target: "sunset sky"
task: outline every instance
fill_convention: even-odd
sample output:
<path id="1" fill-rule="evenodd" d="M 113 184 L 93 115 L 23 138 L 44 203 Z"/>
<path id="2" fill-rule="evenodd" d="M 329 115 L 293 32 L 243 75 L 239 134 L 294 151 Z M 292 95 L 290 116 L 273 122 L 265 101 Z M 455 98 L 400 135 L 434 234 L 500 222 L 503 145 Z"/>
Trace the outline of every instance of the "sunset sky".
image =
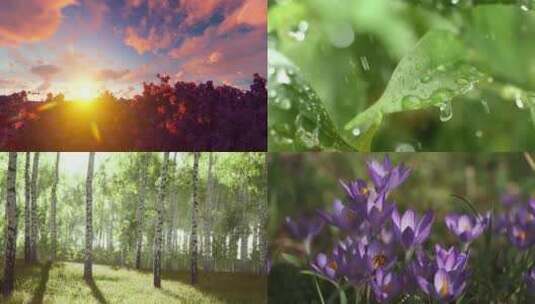
<path id="1" fill-rule="evenodd" d="M 173 80 L 198 81 L 213 80 L 217 83 L 224 83 L 247 88 L 255 72 L 265 76 L 266 66 L 266 0 L 1 0 L 0 5 L 0 95 L 22 90 L 44 93 L 49 92 L 64 92 L 67 98 L 75 97 L 81 87 L 99 91 L 105 88 L 120 96 L 128 97 L 140 93 L 143 81 L 155 81 L 157 73 L 170 75 Z M 36 95 L 29 99 L 40 99 L 44 95 Z"/>

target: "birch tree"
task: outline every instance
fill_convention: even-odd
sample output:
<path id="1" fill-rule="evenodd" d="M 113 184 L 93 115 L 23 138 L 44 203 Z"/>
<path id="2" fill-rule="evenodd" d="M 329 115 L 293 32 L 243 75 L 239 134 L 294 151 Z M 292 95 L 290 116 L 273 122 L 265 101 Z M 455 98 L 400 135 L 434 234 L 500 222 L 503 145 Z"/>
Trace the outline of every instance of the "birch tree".
<path id="1" fill-rule="evenodd" d="M 93 280 L 92 275 L 92 250 L 93 234 L 92 211 L 92 204 L 93 200 L 92 193 L 93 176 L 95 152 L 90 152 L 89 157 L 87 174 L 86 185 L 86 218 L 85 241 L 85 248 L 84 271 L 84 279 L 88 282 Z"/>
<path id="2" fill-rule="evenodd" d="M 14 284 L 16 249 L 17 229 L 16 194 L 16 180 L 17 158 L 17 152 L 9 152 L 8 171 L 6 185 L 7 189 L 6 194 L 6 207 L 5 212 L 7 220 L 7 227 L 4 260 L 4 271 L 2 291 L 3 295 L 6 297 L 10 296 L 13 291 Z"/>
<path id="3" fill-rule="evenodd" d="M 160 182 L 160 188 L 158 194 L 158 198 L 156 203 L 157 215 L 156 229 L 155 234 L 154 249 L 153 272 L 153 283 L 155 288 L 161 288 L 161 263 L 162 241 L 163 212 L 163 206 L 165 199 L 167 180 L 167 175 L 169 163 L 169 152 L 164 152 L 164 159 Z"/>
<path id="4" fill-rule="evenodd" d="M 141 166 L 138 178 L 138 187 L 139 191 L 138 200 L 138 204 L 136 212 L 136 249 L 135 266 L 138 271 L 141 267 L 142 248 L 143 240 L 143 223 L 144 213 L 145 197 L 147 180 L 148 166 L 148 153 L 142 153 L 140 162 L 140 166 Z"/>
<path id="5" fill-rule="evenodd" d="M 24 213 L 25 217 L 24 241 L 24 259 L 27 264 L 31 262 L 31 183 L 30 174 L 31 153 L 26 151 L 25 156 L 25 170 L 24 174 L 25 200 L 25 209 Z"/>
<path id="6" fill-rule="evenodd" d="M 60 152 L 56 152 L 56 156 L 55 171 L 54 175 L 54 179 L 51 190 L 51 206 L 50 215 L 51 219 L 50 222 L 51 244 L 50 261 L 54 261 L 56 258 L 57 236 L 56 206 L 57 202 L 57 187 L 59 179 L 59 170 Z"/>
<path id="7" fill-rule="evenodd" d="M 38 182 L 39 160 L 40 152 L 35 152 L 34 154 L 33 167 L 31 179 L 31 210 L 30 223 L 31 227 L 30 236 L 30 262 L 36 262 L 38 258 L 37 255 L 37 227 L 38 224 L 37 211 Z"/>
<path id="8" fill-rule="evenodd" d="M 191 283 L 195 285 L 198 281 L 197 272 L 198 245 L 197 234 L 197 226 L 198 202 L 197 194 L 198 174 L 198 165 L 200 156 L 200 152 L 194 152 L 194 160 L 192 178 L 192 226 L 190 246 L 191 256 Z"/>

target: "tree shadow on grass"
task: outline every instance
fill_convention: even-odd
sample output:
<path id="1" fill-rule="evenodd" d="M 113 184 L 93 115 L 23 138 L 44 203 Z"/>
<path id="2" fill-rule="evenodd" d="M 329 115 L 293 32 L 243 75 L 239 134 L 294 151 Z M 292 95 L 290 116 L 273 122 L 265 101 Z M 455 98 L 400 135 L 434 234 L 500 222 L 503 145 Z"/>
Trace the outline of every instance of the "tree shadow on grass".
<path id="1" fill-rule="evenodd" d="M 188 299 L 184 296 L 179 295 L 172 291 L 163 288 L 161 289 L 160 289 L 163 294 L 169 297 L 171 297 L 177 300 L 181 303 L 185 301 L 187 302 Z"/>
<path id="2" fill-rule="evenodd" d="M 33 296 L 30 302 L 32 304 L 39 304 L 43 302 L 44 295 L 46 291 L 47 284 L 48 282 L 50 269 L 52 264 L 50 263 L 52 262 L 47 262 L 46 264 L 42 265 L 41 270 L 41 275 L 38 287 L 35 291 Z"/>
<path id="3" fill-rule="evenodd" d="M 86 280 L 86 284 L 90 287 L 93 297 L 101 304 L 108 304 L 107 300 L 104 297 L 102 293 L 98 287 L 95 283 L 93 279 L 89 279 L 91 280 Z"/>

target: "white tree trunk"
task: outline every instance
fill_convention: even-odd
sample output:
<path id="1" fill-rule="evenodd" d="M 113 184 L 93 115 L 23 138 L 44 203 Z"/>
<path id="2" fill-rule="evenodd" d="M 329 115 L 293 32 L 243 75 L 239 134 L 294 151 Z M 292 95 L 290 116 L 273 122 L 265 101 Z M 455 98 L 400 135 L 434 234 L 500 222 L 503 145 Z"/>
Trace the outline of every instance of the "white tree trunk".
<path id="1" fill-rule="evenodd" d="M 37 251 L 38 233 L 38 225 L 37 208 L 38 186 L 38 181 L 39 159 L 40 153 L 35 151 L 34 155 L 32 176 L 31 179 L 31 215 L 30 220 L 31 224 L 30 239 L 30 258 L 31 262 L 36 262 L 38 259 Z"/>
<path id="2" fill-rule="evenodd" d="M 163 215 L 163 205 L 165 198 L 167 182 L 167 175 L 169 163 L 169 152 L 164 152 L 164 159 L 163 166 L 161 174 L 160 187 L 158 194 L 158 198 L 156 204 L 157 213 L 157 217 L 155 237 L 154 245 L 153 278 L 154 287 L 161 288 L 161 266 L 162 244 L 162 237 Z"/>
<path id="3" fill-rule="evenodd" d="M 51 191 L 51 215 L 50 213 L 51 218 L 50 222 L 51 240 L 51 244 L 50 261 L 54 261 L 56 259 L 57 241 L 57 226 L 56 215 L 57 193 L 57 187 L 59 179 L 59 170 L 60 152 L 57 152 L 56 158 L 55 173 Z"/>
<path id="4" fill-rule="evenodd" d="M 136 269 L 140 269 L 141 267 L 142 250 L 143 238 L 143 221 L 144 215 L 145 195 L 147 179 L 148 159 L 149 154 L 144 152 L 141 156 L 141 169 L 139 173 L 138 180 L 138 186 L 139 190 L 138 197 L 138 204 L 136 212 L 136 256 L 135 261 Z"/>
<path id="5" fill-rule="evenodd" d="M 14 286 L 15 265 L 16 251 L 17 228 L 16 195 L 16 180 L 17 158 L 17 152 L 10 152 L 9 155 L 7 180 L 6 185 L 7 190 L 6 195 L 6 205 L 5 213 L 7 220 L 7 227 L 4 260 L 4 270 L 2 292 L 5 297 L 11 296 Z"/>
<path id="6" fill-rule="evenodd" d="M 190 243 L 191 245 L 190 249 L 191 253 L 191 283 L 196 284 L 198 280 L 197 269 L 198 248 L 197 231 L 197 226 L 198 204 L 197 198 L 198 170 L 198 165 L 200 156 L 200 152 L 195 152 L 194 155 L 193 173 L 192 182 L 192 190 L 193 194 L 192 203 L 192 224 L 191 239 Z"/>
<path id="7" fill-rule="evenodd" d="M 92 275 L 92 251 L 93 233 L 92 210 L 92 201 L 93 203 L 92 190 L 94 164 L 95 152 L 90 152 L 88 166 L 86 184 L 86 219 L 85 242 L 85 249 L 84 272 L 84 279 L 89 282 L 93 280 Z"/>
<path id="8" fill-rule="evenodd" d="M 30 170 L 31 156 L 31 152 L 26 152 L 24 179 L 25 195 L 25 219 L 24 242 L 24 255 L 25 263 L 31 263 L 31 181 L 30 177 L 31 175 Z"/>

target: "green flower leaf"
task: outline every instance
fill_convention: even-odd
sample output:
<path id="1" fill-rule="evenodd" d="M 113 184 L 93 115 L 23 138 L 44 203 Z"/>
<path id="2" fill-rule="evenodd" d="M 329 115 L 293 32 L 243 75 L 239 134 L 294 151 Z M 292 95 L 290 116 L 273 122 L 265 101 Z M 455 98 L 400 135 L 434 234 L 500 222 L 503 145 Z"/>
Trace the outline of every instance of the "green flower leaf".
<path id="1" fill-rule="evenodd" d="M 299 69 L 283 55 L 274 49 L 268 48 L 268 78 L 269 144 L 269 151 L 334 150 L 343 150 L 348 151 L 356 149 L 343 139 L 319 97 L 301 75 Z"/>
<path id="2" fill-rule="evenodd" d="M 431 30 L 420 40 L 413 50 L 402 59 L 394 71 L 385 91 L 378 101 L 366 110 L 358 115 L 346 125 L 345 130 L 354 133 L 359 133 L 379 126 L 382 121 L 384 115 L 398 112 L 418 110 L 436 106 L 440 107 L 442 120 L 448 120 L 451 116 L 451 101 L 454 97 L 465 94 L 474 88 L 475 84 L 484 79 L 485 75 L 472 66 L 466 63 L 467 52 L 462 42 L 454 32 L 443 30 Z"/>

